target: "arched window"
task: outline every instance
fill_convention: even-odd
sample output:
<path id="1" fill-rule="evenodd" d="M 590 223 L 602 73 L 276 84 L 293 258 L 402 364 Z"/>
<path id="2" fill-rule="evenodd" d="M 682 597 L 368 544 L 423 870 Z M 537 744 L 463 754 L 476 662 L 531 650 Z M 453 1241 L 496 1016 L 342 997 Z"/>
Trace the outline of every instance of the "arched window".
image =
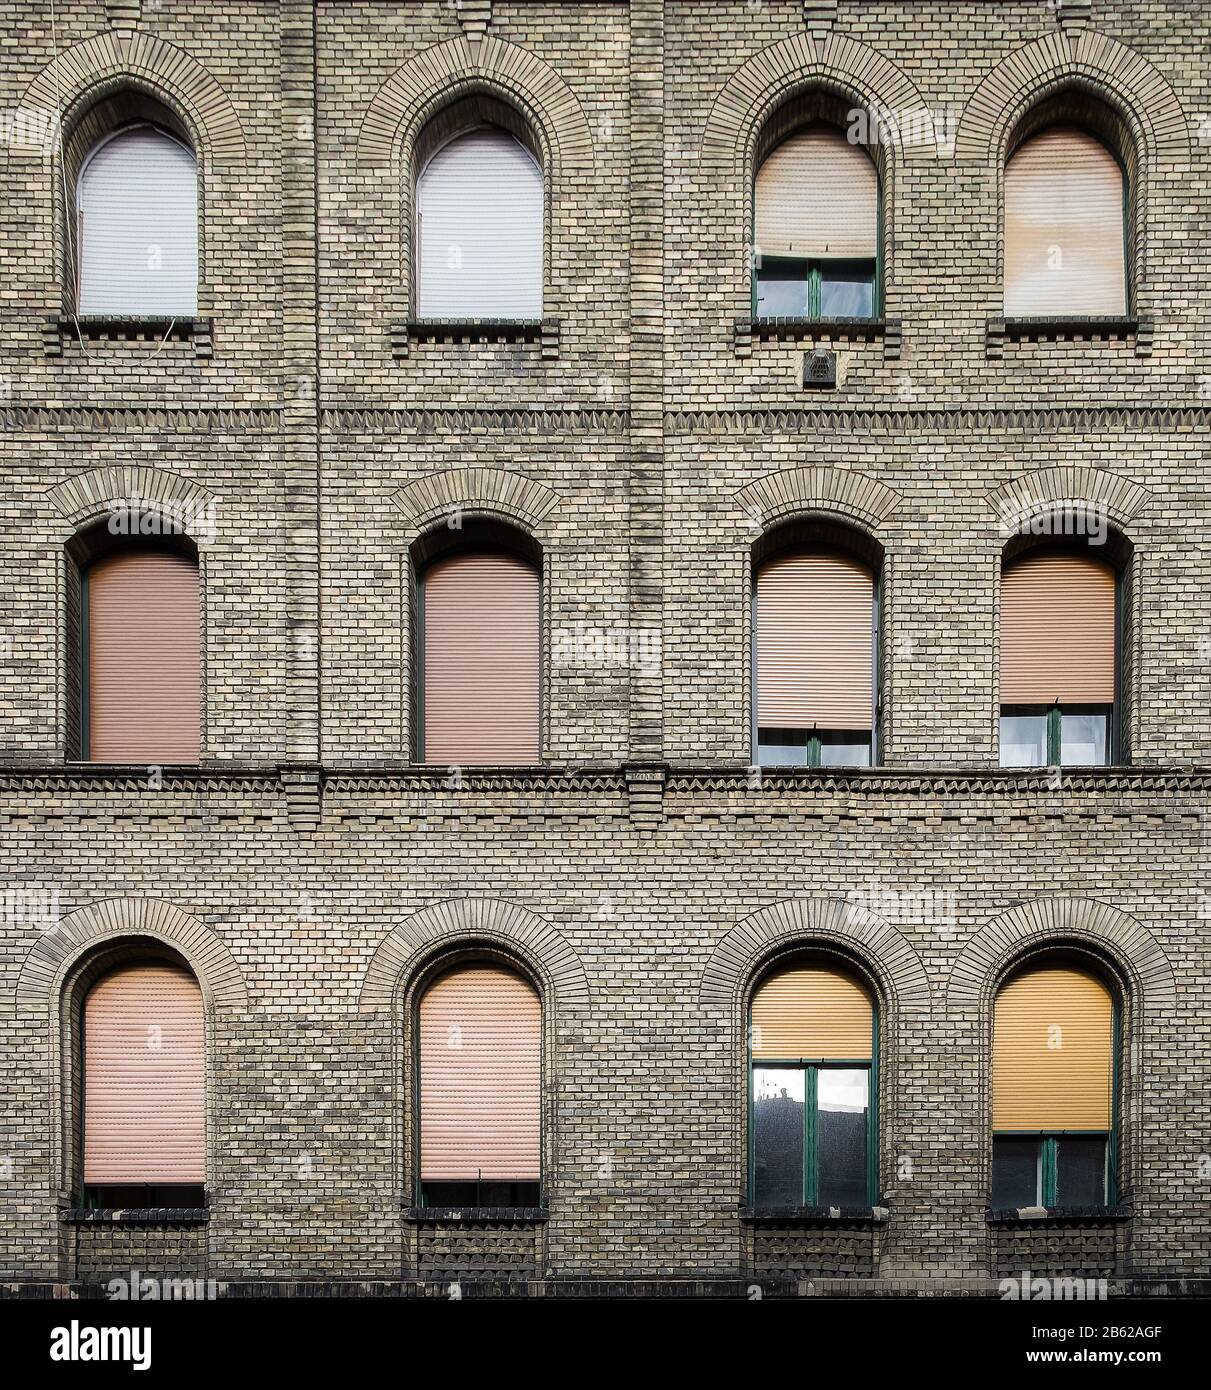
<path id="1" fill-rule="evenodd" d="M 71 651 L 69 700 L 78 734 L 70 751 L 88 762 L 197 764 L 201 754 L 201 611 L 197 549 L 182 536 L 151 541 L 115 543 L 101 527 L 79 539 L 70 550 L 69 629 Z"/>
<path id="2" fill-rule="evenodd" d="M 805 962 L 777 968 L 761 982 L 753 995 L 750 1012 L 750 1199 L 754 1207 L 789 1208 L 804 1206 L 865 1207 L 874 1204 L 876 1183 L 873 1069 L 876 1052 L 876 1014 L 869 991 L 853 975 L 833 965 Z"/>
<path id="3" fill-rule="evenodd" d="M 1083 965 L 1058 960 L 1029 967 L 1010 978 L 999 990 L 995 1004 L 992 1070 L 992 1112 L 993 1146 L 991 1205 L 995 1209 L 1096 1207 L 1113 1202 L 1114 1073 L 1116 1020 L 1114 996 L 1101 978 Z"/>
<path id="4" fill-rule="evenodd" d="M 82 1117 L 82 1173 L 85 1202 L 102 1207 L 201 1206 L 205 1172 L 205 1053 L 203 1000 L 197 981 L 187 969 L 160 959 L 120 966 L 98 979 L 84 998 L 81 1023 Z"/>
<path id="5" fill-rule="evenodd" d="M 484 961 L 459 965 L 437 978 L 424 992 L 418 1009 L 419 1067 L 419 1205 L 434 1206 L 537 1207 L 541 1200 L 541 1005 L 537 993 L 525 979 L 503 965 Z"/>
<path id="6" fill-rule="evenodd" d="M 504 528 L 471 524 L 459 532 L 447 532 L 419 567 L 419 704 L 418 755 L 421 761 L 448 765 L 533 764 L 540 760 L 540 554 L 528 538 Z"/>
<path id="7" fill-rule="evenodd" d="M 1000 618 L 1000 760 L 1002 766 L 1105 765 L 1115 760 L 1119 677 L 1120 579 L 1114 563 L 1106 554 L 1060 544 L 1036 547 L 1005 561 L 1002 568 Z"/>
<path id="8" fill-rule="evenodd" d="M 754 241 L 753 312 L 755 318 L 816 317 L 871 318 L 877 313 L 877 266 L 879 242 L 878 177 L 875 165 L 862 147 L 849 142 L 844 132 L 828 124 L 815 124 L 787 136 L 765 156 L 756 173 L 754 195 Z"/>
<path id="9" fill-rule="evenodd" d="M 197 311 L 198 255 L 198 200 L 196 155 L 179 139 L 152 124 L 139 123 L 109 134 L 95 145 L 81 166 L 76 195 L 78 253 L 77 311 L 80 315 L 149 317 L 194 315 Z"/>
<path id="10" fill-rule="evenodd" d="M 1075 125 L 1055 124 L 1021 142 L 1009 159 L 1005 169 L 1004 308 L 1007 317 L 1081 316 L 1123 316 L 1127 311 L 1128 288 L 1126 180 L 1118 158 L 1100 139 Z"/>
<path id="11" fill-rule="evenodd" d="M 544 221 L 543 171 L 531 152 L 511 132 L 493 125 L 483 125 L 456 135 L 435 152 L 423 166 L 416 183 L 417 315 L 430 320 L 536 320 L 542 317 Z"/>
<path id="12" fill-rule="evenodd" d="M 753 665 L 757 763 L 768 766 L 864 766 L 873 763 L 876 749 L 878 694 L 878 557 L 875 548 L 842 528 L 791 526 L 764 539 L 754 552 Z"/>

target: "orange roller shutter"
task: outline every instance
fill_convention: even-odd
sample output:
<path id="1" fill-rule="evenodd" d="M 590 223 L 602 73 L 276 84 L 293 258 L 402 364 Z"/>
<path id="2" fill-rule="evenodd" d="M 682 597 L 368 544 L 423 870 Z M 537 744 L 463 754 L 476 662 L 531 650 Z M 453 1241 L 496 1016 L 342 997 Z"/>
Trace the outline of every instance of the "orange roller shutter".
<path id="1" fill-rule="evenodd" d="M 200 601 L 197 565 L 191 558 L 168 552 L 129 550 L 99 559 L 87 569 L 89 759 L 104 762 L 198 762 L 200 755 Z"/>
<path id="2" fill-rule="evenodd" d="M 1002 704 L 1113 704 L 1115 697 L 1116 643 L 1116 573 L 1111 565 L 1082 554 L 1040 552 L 1027 555 L 1006 565 L 1002 573 L 1000 633 L 1000 683 Z"/>
<path id="3" fill-rule="evenodd" d="M 1126 311 L 1124 180 L 1118 161 L 1096 138 L 1076 128 L 1057 127 L 1030 138 L 1009 160 L 1005 174 L 1005 315 L 1012 317 L 1072 315 L 1123 315 Z"/>
<path id="4" fill-rule="evenodd" d="M 149 964 L 122 969 L 102 979 L 88 994 L 84 1008 L 84 1181 L 89 1184 L 196 1184 L 205 1182 L 205 1063 L 203 1002 L 198 983 L 188 971 L 171 965 Z"/>
<path id="5" fill-rule="evenodd" d="M 995 1007 L 992 1080 L 993 1124 L 996 1131 L 1109 1130 L 1111 1117 L 1113 1009 L 1110 993 L 1096 977 L 1075 968 L 1036 969 L 1009 981 L 998 994 Z"/>
<path id="6" fill-rule="evenodd" d="M 425 573 L 422 585 L 423 617 L 424 761 L 448 764 L 521 764 L 539 761 L 540 659 L 539 655 L 540 579 L 537 570 L 523 559 L 505 552 L 468 552 L 439 559 Z"/>
<path id="7" fill-rule="evenodd" d="M 860 147 L 849 143 L 844 133 L 820 128 L 792 136 L 775 148 L 762 164 L 756 176 L 754 237 L 762 256 L 841 259 L 875 259 L 877 252 L 877 175 L 872 161 Z"/>
<path id="8" fill-rule="evenodd" d="M 872 729 L 874 688 L 874 578 L 863 564 L 842 554 L 790 553 L 771 560 L 759 570 L 756 583 L 756 675 L 758 722 L 760 728 L 859 730 Z"/>
<path id="9" fill-rule="evenodd" d="M 540 1174 L 540 1138 L 541 1018 L 539 997 L 525 981 L 508 970 L 487 964 L 459 968 L 438 980 L 424 995 L 419 1010 L 421 1121 L 420 1152 L 423 1181 L 538 1181 Z"/>
<path id="10" fill-rule="evenodd" d="M 855 981 L 844 973 L 822 968 L 792 968 L 778 972 L 763 982 L 754 995 L 751 1011 L 751 1049 L 753 1060 L 806 1058 L 866 1060 L 872 1058 L 873 1012 L 869 994 Z"/>

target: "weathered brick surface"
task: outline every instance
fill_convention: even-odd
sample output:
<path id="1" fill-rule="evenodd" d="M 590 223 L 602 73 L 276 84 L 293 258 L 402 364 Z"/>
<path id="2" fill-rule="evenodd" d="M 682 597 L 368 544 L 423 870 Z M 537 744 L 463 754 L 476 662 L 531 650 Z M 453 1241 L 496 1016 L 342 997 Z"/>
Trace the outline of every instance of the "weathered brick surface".
<path id="1" fill-rule="evenodd" d="M 214 317 L 213 357 L 198 358 L 190 341 L 43 343 L 63 299 L 55 160 L 47 150 L 0 146 L 0 761 L 3 888 L 57 894 L 57 931 L 6 894 L 0 942 L 0 1275 L 39 1287 L 176 1263 L 254 1292 L 366 1279 L 439 1295 L 447 1278 L 560 1281 L 569 1294 L 672 1278 L 840 1291 L 985 1290 L 1022 1268 L 1171 1293 L 1206 1273 L 1211 1253 L 1207 1190 L 1211 727 L 1211 501 L 1207 488 L 1211 13 L 1181 0 L 1095 0 L 1083 24 L 1041 0 L 965 4 L 653 0 L 319 3 L 69 4 L 3 2 L 2 108 L 55 98 L 71 118 L 127 69 L 192 121 L 203 174 L 201 315 Z M 90 950 L 137 931 L 168 941 L 194 963 L 208 995 L 208 1224 L 181 1232 L 59 1222 L 71 1185 L 70 1068 L 56 991 Z M 934 112 L 939 138 L 884 151 L 888 316 L 902 320 L 903 344 L 839 341 L 843 384 L 829 394 L 799 388 L 803 341 L 734 346 L 745 307 L 752 121 L 799 85 L 816 81 L 861 101 Z M 115 478 L 152 498 L 213 497 L 217 535 L 205 549 L 205 768 L 166 775 L 67 767 L 64 543 L 108 501 Z M 1062 937 L 1101 954 L 1127 979 L 1121 1189 L 1130 1219 L 1012 1228 L 987 1223 L 989 1006 L 995 976 L 1012 953 Z M 887 1221 L 769 1227 L 744 1220 L 743 997 L 767 955 L 810 940 L 850 952 L 876 982 L 881 1017 L 879 1173 Z M 1134 547 L 1130 770 L 1055 779 L 996 771 L 998 506 L 1076 497 L 1102 503 Z M 437 952 L 475 941 L 515 955 L 544 990 L 546 1228 L 409 1225 L 414 1146 L 408 990 Z M 1139 310 L 1155 319 L 1154 341 L 1011 341 L 989 358 L 985 322 L 1000 311 L 999 148 L 1015 114 L 1047 80 L 1078 80 L 1121 105 L 1141 137 Z M 816 510 L 866 526 L 884 547 L 885 768 L 866 774 L 750 777 L 750 547 L 763 526 Z M 448 774 L 410 767 L 409 545 L 456 507 L 503 516 L 531 530 L 544 549 L 544 768 Z M 555 356 L 536 343 L 391 342 L 409 312 L 410 151 L 421 124 L 451 95 L 496 89 L 530 113 L 547 157 L 549 223 L 544 310 L 560 321 Z M 603 638 L 660 632 L 658 665 L 608 659 Z"/>

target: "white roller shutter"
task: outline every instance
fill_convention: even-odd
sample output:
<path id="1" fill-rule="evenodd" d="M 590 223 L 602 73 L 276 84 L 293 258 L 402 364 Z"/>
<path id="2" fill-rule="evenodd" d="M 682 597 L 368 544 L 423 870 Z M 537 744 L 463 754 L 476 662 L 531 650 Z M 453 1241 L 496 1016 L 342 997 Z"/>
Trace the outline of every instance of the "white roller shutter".
<path id="1" fill-rule="evenodd" d="M 197 231 L 197 169 L 194 154 L 176 140 L 149 125 L 121 131 L 98 146 L 82 168 L 78 188 L 80 263 L 78 312 L 83 315 L 185 316 L 197 313 L 198 246 Z"/>
<path id="2" fill-rule="evenodd" d="M 420 318 L 456 320 L 485 319 L 540 319 L 542 312 L 543 249 L 543 179 L 541 171 L 519 142 L 503 130 L 485 127 L 460 136 L 443 147 L 427 164 L 417 183 L 418 263 L 417 313 Z"/>

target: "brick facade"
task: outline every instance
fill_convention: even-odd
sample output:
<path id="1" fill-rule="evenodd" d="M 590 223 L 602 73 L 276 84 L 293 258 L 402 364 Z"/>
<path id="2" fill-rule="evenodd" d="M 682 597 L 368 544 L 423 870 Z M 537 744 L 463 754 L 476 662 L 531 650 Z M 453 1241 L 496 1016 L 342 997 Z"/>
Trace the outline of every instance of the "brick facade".
<path id="1" fill-rule="evenodd" d="M 0 826 L 2 833 L 0 1277 L 24 1285 L 102 1282 L 135 1268 L 285 1293 L 304 1281 L 400 1281 L 415 1293 L 458 1279 L 509 1288 L 745 1288 L 991 1292 L 1007 1272 L 1107 1278 L 1118 1291 L 1193 1291 L 1211 1260 L 1210 1072 L 1211 496 L 1206 485 L 1211 181 L 1211 13 L 1183 0 L 969 3 L 743 0 L 58 1 L 2 0 L 5 113 L 63 112 L 65 138 L 98 103 L 132 91 L 175 112 L 198 150 L 202 195 L 199 317 L 167 339 L 78 337 L 66 315 L 59 148 L 16 128 L 1 147 Z M 208 1211 L 90 1221 L 73 1212 L 71 987 L 97 952 L 142 937 L 165 943 L 193 965 L 207 1002 Z M 203 546 L 203 764 L 197 769 L 102 768 L 69 762 L 68 543 L 118 496 L 214 506 L 215 536 Z M 1031 1223 L 987 1218 L 991 996 L 1009 964 L 1051 942 L 1089 951 L 1123 981 L 1120 1213 Z M 1100 505 L 1132 548 L 1128 767 L 1059 775 L 997 768 L 997 582 L 1007 514 L 1073 498 Z M 805 944 L 841 953 L 869 978 L 879 1009 L 879 1208 L 777 1221 L 745 1212 L 745 1008 L 764 965 Z M 530 973 L 543 994 L 545 1213 L 436 1222 L 410 1209 L 414 1134 L 410 1019 L 418 976 L 448 954 L 499 952 Z M 863 772 L 751 772 L 750 556 L 761 533 L 799 515 L 854 524 L 883 547 L 883 765 Z M 414 767 L 409 548 L 456 509 L 520 525 L 543 549 L 543 765 L 522 770 Z M 869 337 L 763 339 L 748 320 L 752 156 L 763 121 L 792 95 L 817 90 L 901 115 L 883 147 L 885 326 Z M 547 213 L 543 327 L 527 340 L 468 342 L 410 332 L 412 158 L 424 125 L 459 96 L 501 99 L 523 114 L 543 154 Z M 1111 104 L 1134 140 L 1132 322 L 1095 338 L 1013 336 L 1001 314 L 1001 172 L 1008 135 L 1032 105 L 1059 90 Z M 829 393 L 802 389 L 802 355 L 815 344 L 837 347 L 840 385 Z M 659 660 L 633 659 L 658 634 Z"/>

